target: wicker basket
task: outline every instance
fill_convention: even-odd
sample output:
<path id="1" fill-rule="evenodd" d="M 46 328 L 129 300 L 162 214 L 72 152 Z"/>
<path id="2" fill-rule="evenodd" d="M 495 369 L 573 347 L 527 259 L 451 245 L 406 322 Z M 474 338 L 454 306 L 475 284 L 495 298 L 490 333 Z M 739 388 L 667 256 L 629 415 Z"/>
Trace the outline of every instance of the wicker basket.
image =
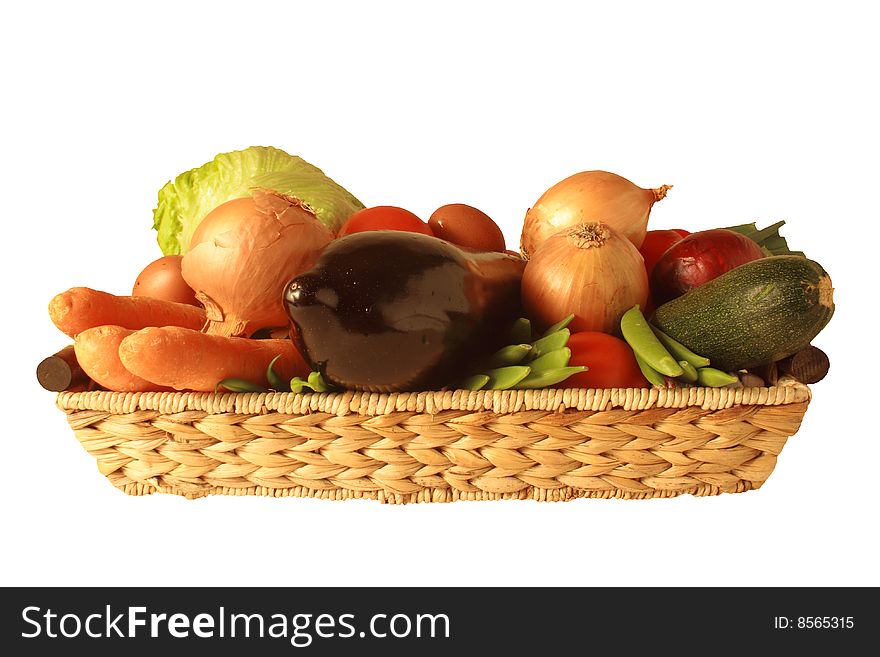
<path id="1" fill-rule="evenodd" d="M 557 501 L 583 497 L 642 499 L 690 494 L 701 496 L 758 489 L 771 473 L 787 438 L 798 430 L 811 396 L 808 386 L 784 379 L 776 387 L 739 389 L 713 388 L 501 391 L 454 391 L 387 394 L 352 393 L 297 394 L 287 393 L 154 393 L 64 392 L 56 400 L 84 448 L 96 458 L 99 470 L 118 488 L 129 494 L 171 493 L 193 498 L 215 494 L 314 497 L 329 499 L 367 498 L 391 503 L 510 499 Z"/>

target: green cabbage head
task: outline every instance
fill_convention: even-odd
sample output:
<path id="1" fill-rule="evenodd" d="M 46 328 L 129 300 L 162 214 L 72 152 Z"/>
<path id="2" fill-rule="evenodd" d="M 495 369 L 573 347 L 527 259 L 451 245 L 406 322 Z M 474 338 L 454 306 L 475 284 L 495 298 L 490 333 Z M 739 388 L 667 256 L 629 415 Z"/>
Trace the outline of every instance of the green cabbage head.
<path id="1" fill-rule="evenodd" d="M 312 211 L 321 222 L 335 234 L 351 215 L 365 206 L 360 201 L 314 166 L 302 159 L 275 148 L 255 146 L 242 150 L 219 154 L 211 162 L 180 174 L 158 192 L 158 207 L 154 211 L 154 229 L 158 231 L 157 240 L 164 255 L 183 254 L 187 252 L 194 231 L 203 218 L 212 210 L 226 201 L 247 196 L 256 188 L 268 189 L 296 198 Z"/>

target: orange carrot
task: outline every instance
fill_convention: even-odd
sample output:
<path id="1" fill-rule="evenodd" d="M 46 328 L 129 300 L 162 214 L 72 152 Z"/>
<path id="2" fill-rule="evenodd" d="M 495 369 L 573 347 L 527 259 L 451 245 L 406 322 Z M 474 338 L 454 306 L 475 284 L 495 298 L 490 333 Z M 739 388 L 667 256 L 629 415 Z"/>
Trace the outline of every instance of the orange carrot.
<path id="1" fill-rule="evenodd" d="M 119 356 L 119 346 L 125 337 L 131 335 L 135 331 L 118 326 L 109 325 L 90 328 L 77 334 L 74 345 L 76 358 L 84 372 L 93 380 L 108 390 L 124 392 L 153 391 L 169 390 L 132 374 L 124 367 Z"/>
<path id="2" fill-rule="evenodd" d="M 275 339 L 255 340 L 246 338 L 210 335 L 189 329 L 169 326 L 143 329 L 125 338 L 119 347 L 119 355 L 124 367 L 134 374 L 156 384 L 170 387 L 178 390 L 213 391 L 220 381 L 227 378 L 243 379 L 267 387 L 266 369 L 275 356 L 282 355 L 272 368 L 285 380 L 297 376 L 307 376 L 310 370 L 291 341 L 287 339 Z"/>
<path id="3" fill-rule="evenodd" d="M 74 337 L 84 330 L 98 326 L 113 325 L 135 330 L 152 326 L 182 326 L 199 330 L 206 322 L 204 310 L 195 306 L 145 297 L 118 296 L 84 287 L 76 287 L 55 296 L 49 304 L 50 317 L 57 327 L 69 336 Z"/>

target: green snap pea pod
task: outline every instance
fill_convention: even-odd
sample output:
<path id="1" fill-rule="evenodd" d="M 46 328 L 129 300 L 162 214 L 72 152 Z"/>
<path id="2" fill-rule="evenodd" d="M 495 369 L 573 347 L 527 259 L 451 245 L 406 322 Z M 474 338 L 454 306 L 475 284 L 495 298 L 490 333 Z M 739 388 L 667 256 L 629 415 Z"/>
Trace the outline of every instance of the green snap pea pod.
<path id="1" fill-rule="evenodd" d="M 697 370 L 699 385 L 707 387 L 721 387 L 738 382 L 738 377 L 732 375 L 726 372 L 710 367 L 704 367 Z"/>
<path id="2" fill-rule="evenodd" d="M 311 387 L 306 380 L 304 381 L 298 377 L 293 377 L 290 382 L 290 388 L 291 392 L 298 394 L 303 392 L 304 389 L 311 389 Z"/>
<path id="3" fill-rule="evenodd" d="M 318 393 L 325 392 L 329 392 L 335 390 L 335 388 L 326 383 L 319 372 L 314 371 L 309 374 L 307 381 L 295 376 L 290 382 L 290 391 L 296 393 L 301 393 L 307 389 Z"/>
<path id="4" fill-rule="evenodd" d="M 459 386 L 460 389 L 476 391 L 484 388 L 491 378 L 485 374 L 476 374 L 465 379 Z"/>
<path id="5" fill-rule="evenodd" d="M 666 381 L 662 374 L 658 372 L 644 361 L 638 354 L 634 354 L 637 363 L 643 375 L 652 386 L 666 387 Z"/>
<path id="6" fill-rule="evenodd" d="M 278 391 L 289 391 L 289 383 L 282 378 L 274 371 L 273 366 L 281 356 L 279 353 L 270 363 L 267 368 L 266 376 L 271 388 Z"/>
<path id="7" fill-rule="evenodd" d="M 308 382 L 314 391 L 319 393 L 331 391 L 333 388 L 325 382 L 320 372 L 314 371 L 308 375 Z"/>
<path id="8" fill-rule="evenodd" d="M 532 370 L 530 376 L 565 367 L 568 365 L 571 355 L 571 351 L 567 346 L 551 351 L 536 359 L 530 362 L 529 365 Z"/>
<path id="9" fill-rule="evenodd" d="M 684 373 L 681 367 L 655 335 L 650 326 L 645 319 L 638 305 L 625 312 L 621 320 L 621 330 L 626 341 L 634 351 L 648 364 L 661 374 L 672 377 L 679 377 Z"/>
<path id="10" fill-rule="evenodd" d="M 488 367 L 493 369 L 507 366 L 516 365 L 522 362 L 532 350 L 531 344 L 523 343 L 505 346 L 490 357 Z"/>
<path id="11" fill-rule="evenodd" d="M 519 318 L 513 324 L 510 331 L 510 342 L 514 344 L 531 343 L 533 339 L 530 321 L 525 318 Z"/>
<path id="12" fill-rule="evenodd" d="M 574 318 L 574 314 L 570 314 L 565 318 L 550 327 L 544 332 L 542 338 L 550 335 L 567 327 L 571 322 Z"/>
<path id="13" fill-rule="evenodd" d="M 530 374 L 513 387 L 519 389 L 535 389 L 542 388 L 558 384 L 575 374 L 587 370 L 586 366 L 575 366 L 573 367 L 564 367 L 546 370 L 540 373 L 534 374 Z"/>
<path id="14" fill-rule="evenodd" d="M 658 339 L 674 358 L 680 361 L 685 360 L 694 368 L 706 367 L 710 365 L 710 360 L 695 353 L 673 338 L 652 325 L 651 328 Z"/>
<path id="15" fill-rule="evenodd" d="M 679 378 L 687 383 L 695 383 L 698 379 L 698 373 L 696 368 L 686 360 L 681 360 L 679 363 L 683 371 L 683 375 Z"/>
<path id="16" fill-rule="evenodd" d="M 545 354 L 556 350 L 566 346 L 570 335 L 570 330 L 566 328 L 544 337 L 532 343 L 532 348 L 531 357 L 533 360 L 539 358 Z"/>
<path id="17" fill-rule="evenodd" d="M 221 386 L 231 392 L 266 392 L 265 388 L 247 380 L 235 378 L 228 378 L 220 381 L 215 387 L 215 393 Z"/>
<path id="18" fill-rule="evenodd" d="M 494 369 L 484 373 L 490 377 L 485 388 L 496 390 L 503 390 L 511 388 L 515 386 L 528 376 L 530 372 L 530 367 L 517 365 Z"/>

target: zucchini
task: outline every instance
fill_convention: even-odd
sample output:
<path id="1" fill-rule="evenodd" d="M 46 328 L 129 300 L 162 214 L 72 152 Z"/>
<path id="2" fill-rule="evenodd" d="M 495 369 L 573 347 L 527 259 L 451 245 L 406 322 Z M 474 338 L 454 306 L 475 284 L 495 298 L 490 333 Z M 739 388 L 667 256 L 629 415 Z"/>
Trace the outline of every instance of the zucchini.
<path id="1" fill-rule="evenodd" d="M 803 349 L 826 326 L 834 311 L 832 283 L 830 277 L 818 263 L 799 256 L 786 255 L 765 258 L 746 263 L 659 307 L 655 312 L 653 323 L 661 330 L 693 351 L 709 358 L 713 366 L 728 371 L 751 368 L 788 357 Z"/>

